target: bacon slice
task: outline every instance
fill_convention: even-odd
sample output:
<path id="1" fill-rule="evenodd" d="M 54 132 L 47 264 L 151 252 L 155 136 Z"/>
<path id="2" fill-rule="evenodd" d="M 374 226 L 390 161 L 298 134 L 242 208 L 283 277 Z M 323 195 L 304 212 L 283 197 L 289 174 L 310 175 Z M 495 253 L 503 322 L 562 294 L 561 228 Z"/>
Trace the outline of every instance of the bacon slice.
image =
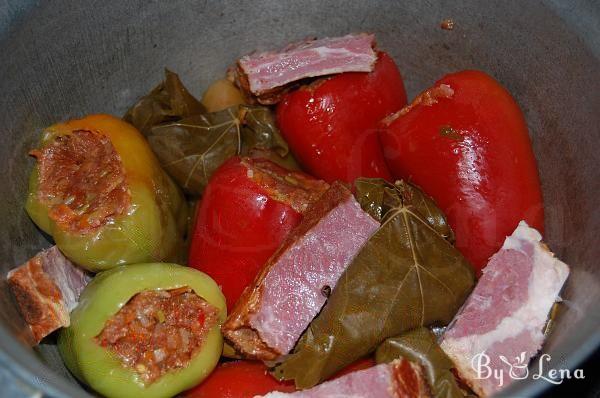
<path id="1" fill-rule="evenodd" d="M 323 306 L 329 293 L 361 247 L 378 227 L 379 223 L 362 210 L 350 191 L 339 183 L 334 183 L 319 200 L 309 206 L 301 222 L 290 234 L 275 254 L 269 259 L 253 284 L 244 291 L 222 329 L 225 336 L 241 354 L 247 357 L 265 360 L 272 360 L 290 352 L 299 337 Z"/>
<path id="2" fill-rule="evenodd" d="M 305 78 L 321 76 L 345 72 L 368 72 L 372 71 L 377 58 L 374 48 L 374 35 L 362 33 L 347 35 L 342 37 L 313 40 L 309 40 L 293 44 L 278 52 L 266 52 L 244 56 L 238 62 L 238 85 L 245 90 L 258 97 L 261 103 L 274 103 L 279 99 L 273 95 L 276 90 L 289 84 Z"/>
<path id="3" fill-rule="evenodd" d="M 511 383 L 517 377 L 524 375 L 529 361 L 540 349 L 544 339 L 543 330 L 552 307 L 559 298 L 560 291 L 569 274 L 568 266 L 556 258 L 541 241 L 541 234 L 522 221 L 511 236 L 507 237 L 502 247 L 490 260 L 474 290 L 442 337 L 441 347 L 454 362 L 460 377 L 478 394 L 483 397 L 494 394 Z M 486 376 L 488 365 L 492 371 L 503 372 L 503 385 L 492 375 Z M 477 363 L 481 359 L 480 374 L 476 372 L 473 362 Z"/>
<path id="4" fill-rule="evenodd" d="M 284 398 L 288 397 L 305 398 L 329 398 L 338 397 L 367 398 L 423 398 L 431 396 L 430 391 L 421 366 L 405 359 L 399 359 L 390 363 L 377 365 L 367 369 L 353 372 L 334 380 L 329 381 L 307 390 L 289 393 L 274 392 L 267 394 L 262 398 Z"/>
<path id="5" fill-rule="evenodd" d="M 30 327 L 36 344 L 53 331 L 70 325 L 69 314 L 76 306 L 80 295 L 83 289 L 92 278 L 71 262 L 54 246 L 41 252 L 24 264 L 10 271 L 7 276 L 9 286 L 17 302 L 20 311 L 24 319 Z"/>

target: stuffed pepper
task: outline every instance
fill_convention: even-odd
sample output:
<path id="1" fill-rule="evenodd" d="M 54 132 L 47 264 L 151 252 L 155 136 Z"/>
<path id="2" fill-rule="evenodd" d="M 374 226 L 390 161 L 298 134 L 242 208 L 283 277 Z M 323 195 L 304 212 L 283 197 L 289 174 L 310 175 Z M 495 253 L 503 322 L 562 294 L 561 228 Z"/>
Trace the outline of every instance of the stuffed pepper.
<path id="1" fill-rule="evenodd" d="M 160 167 L 148 144 L 140 133 L 132 126 L 116 118 L 106 115 L 93 115 L 82 119 L 54 125 L 44 131 L 39 148 L 30 152 L 38 161 L 31 175 L 26 205 L 26 210 L 37 225 L 53 237 L 60 250 L 72 261 L 91 271 L 100 271 L 118 265 L 171 259 L 179 250 L 186 227 L 187 206 L 180 191 Z"/>
<path id="2" fill-rule="evenodd" d="M 58 343 L 60 352 L 67 366 L 78 379 L 103 395 L 109 397 L 170 397 L 201 382 L 215 367 L 221 354 L 223 345 L 220 327 L 226 316 L 225 299 L 216 283 L 205 274 L 194 269 L 173 264 L 153 263 L 122 266 L 98 274 L 82 293 L 78 307 L 71 314 L 71 325 L 60 333 Z"/>
<path id="3" fill-rule="evenodd" d="M 226 162 L 213 174 L 205 191 L 194 222 L 189 257 L 189 265 L 209 274 L 221 287 L 226 298 L 229 311 L 233 308 L 245 288 L 251 284 L 265 263 L 277 249 L 291 230 L 299 224 L 302 218 L 302 213 L 327 190 L 328 184 L 300 172 L 286 170 L 267 160 L 235 157 Z"/>

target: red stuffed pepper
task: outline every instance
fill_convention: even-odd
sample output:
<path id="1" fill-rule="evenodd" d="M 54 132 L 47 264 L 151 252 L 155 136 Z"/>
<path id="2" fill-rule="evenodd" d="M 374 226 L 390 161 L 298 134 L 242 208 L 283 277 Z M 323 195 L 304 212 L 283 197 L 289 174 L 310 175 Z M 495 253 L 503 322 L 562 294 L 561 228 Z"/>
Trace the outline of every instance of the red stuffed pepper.
<path id="1" fill-rule="evenodd" d="M 357 177 L 380 177 L 391 181 L 391 175 L 385 163 L 380 143 L 376 131 L 377 124 L 381 119 L 406 105 L 406 95 L 400 73 L 396 65 L 389 55 L 380 51 L 373 71 L 369 73 L 345 73 L 321 80 L 287 94 L 277 106 L 277 120 L 282 133 L 295 156 L 310 173 L 331 183 L 336 180 L 352 183 Z"/>
<path id="2" fill-rule="evenodd" d="M 464 71 L 446 76 L 415 99 L 412 104 L 386 120 L 381 136 L 387 161 L 395 177 L 410 179 L 432 196 L 447 216 L 456 237 L 456 246 L 475 267 L 478 272 L 486 263 L 488 258 L 500 248 L 505 237 L 511 234 L 521 219 L 542 232 L 543 225 L 543 206 L 539 178 L 525 120 L 519 107 L 508 91 L 487 74 L 477 71 Z"/>
<path id="3" fill-rule="evenodd" d="M 234 157 L 221 166 L 210 179 L 195 218 L 189 260 L 190 265 L 210 275 L 221 287 L 227 301 L 228 309 L 232 308 L 246 286 L 250 284 L 262 266 L 279 246 L 283 239 L 301 220 L 301 214 L 309 203 L 317 199 L 328 187 L 327 183 L 312 178 L 303 173 L 288 171 L 267 160 Z"/>

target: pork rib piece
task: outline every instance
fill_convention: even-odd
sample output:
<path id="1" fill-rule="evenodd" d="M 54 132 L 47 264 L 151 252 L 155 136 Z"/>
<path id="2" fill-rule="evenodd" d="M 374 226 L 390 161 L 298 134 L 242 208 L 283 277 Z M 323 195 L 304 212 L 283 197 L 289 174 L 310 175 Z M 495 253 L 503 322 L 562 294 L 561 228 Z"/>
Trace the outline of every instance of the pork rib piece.
<path id="1" fill-rule="evenodd" d="M 261 96 L 288 84 L 305 78 L 321 76 L 345 72 L 368 72 L 372 71 L 377 58 L 374 49 L 374 35 L 363 33 L 334 38 L 325 38 L 317 40 L 310 40 L 289 45 L 285 49 L 275 52 L 266 52 L 247 55 L 238 60 L 238 72 L 242 88 L 257 96 Z"/>
<path id="2" fill-rule="evenodd" d="M 324 383 L 307 390 L 289 393 L 274 392 L 267 394 L 262 398 L 284 398 L 288 397 L 303 398 L 408 398 L 423 398 L 431 396 L 422 367 L 405 359 L 398 359 L 390 363 L 382 364 L 363 370 L 353 372 L 333 380 Z"/>
<path id="3" fill-rule="evenodd" d="M 522 220 L 511 236 L 507 237 L 501 249 L 491 257 L 477 285 L 442 337 L 441 347 L 454 362 L 460 377 L 480 396 L 485 397 L 497 392 L 525 373 L 530 360 L 540 349 L 544 339 L 543 330 L 553 304 L 558 300 L 561 289 L 569 274 L 568 266 L 556 258 L 541 241 L 541 234 Z M 488 375 L 489 370 L 503 373 L 501 378 Z"/>
<path id="4" fill-rule="evenodd" d="M 30 327 L 36 343 L 55 330 L 70 325 L 69 313 L 76 307 L 81 292 L 91 279 L 89 275 L 69 261 L 59 250 L 56 245 L 39 253 L 24 264 L 10 271 L 7 276 L 8 284 L 16 300 L 21 314 Z"/>
<path id="5" fill-rule="evenodd" d="M 301 222 L 290 234 L 277 251 L 267 262 L 253 283 L 245 290 L 222 328 L 224 336 L 243 356 L 264 360 L 272 360 L 290 352 L 297 340 L 325 303 L 327 296 L 358 251 L 378 227 L 379 223 L 362 210 L 350 191 L 337 181 L 314 203 L 306 211 Z"/>

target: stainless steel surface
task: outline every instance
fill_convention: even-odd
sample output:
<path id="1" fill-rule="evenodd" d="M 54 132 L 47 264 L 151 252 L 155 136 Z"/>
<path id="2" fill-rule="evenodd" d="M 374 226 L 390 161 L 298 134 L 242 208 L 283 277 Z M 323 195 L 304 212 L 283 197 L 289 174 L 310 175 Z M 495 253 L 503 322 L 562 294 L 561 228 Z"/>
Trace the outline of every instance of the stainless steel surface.
<path id="1" fill-rule="evenodd" d="M 33 162 L 25 155 L 35 142 L 42 127 L 59 120 L 100 112 L 121 114 L 129 104 L 159 82 L 164 66 L 180 73 L 186 83 L 197 94 L 240 55 L 254 49 L 264 49 L 309 36 L 334 35 L 363 30 L 376 32 L 380 46 L 392 54 L 402 71 L 410 97 L 446 73 L 473 67 L 490 72 L 510 90 L 526 113 L 541 174 L 546 208 L 546 236 L 550 245 L 573 269 L 564 296 L 567 309 L 545 349 L 554 359 L 548 366 L 573 368 L 600 344 L 600 266 L 599 172 L 600 166 L 600 3 L 592 1 L 532 1 L 466 2 L 328 1 L 155 1 L 26 1 L 0 0 L 0 91 L 2 98 L 0 145 L 0 192 L 3 202 L 0 208 L 2 274 L 49 244 L 30 221 L 22 208 L 27 176 Z M 20 339 L 22 324 L 3 281 L 0 290 L 0 363 L 34 391 L 39 390 L 53 396 L 85 396 L 81 387 L 68 375 L 51 342 L 31 351 Z M 506 395 L 533 396 L 549 386 L 548 382 L 527 380 L 512 387 Z M 439 29 L 440 20 L 450 17 L 457 22 L 453 31 Z"/>

